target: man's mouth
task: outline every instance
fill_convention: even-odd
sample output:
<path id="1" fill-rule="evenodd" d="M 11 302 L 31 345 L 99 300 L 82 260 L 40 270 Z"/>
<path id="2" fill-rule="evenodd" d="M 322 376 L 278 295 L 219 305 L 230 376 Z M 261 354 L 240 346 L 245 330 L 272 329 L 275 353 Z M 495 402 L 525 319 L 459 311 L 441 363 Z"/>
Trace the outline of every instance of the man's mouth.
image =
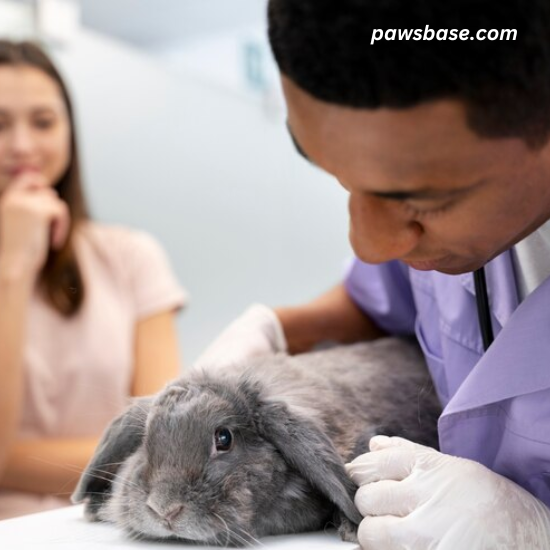
<path id="1" fill-rule="evenodd" d="M 421 271 L 427 271 L 444 269 L 447 264 L 448 257 L 443 257 L 438 259 L 411 261 L 403 260 L 408 266 L 414 269 Z"/>

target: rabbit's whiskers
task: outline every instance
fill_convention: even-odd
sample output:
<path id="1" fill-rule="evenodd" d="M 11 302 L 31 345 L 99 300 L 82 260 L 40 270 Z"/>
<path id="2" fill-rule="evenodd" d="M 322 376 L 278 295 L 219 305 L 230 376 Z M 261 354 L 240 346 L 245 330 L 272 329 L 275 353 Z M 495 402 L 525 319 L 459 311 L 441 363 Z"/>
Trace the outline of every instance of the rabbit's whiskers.
<path id="1" fill-rule="evenodd" d="M 226 521 L 217 513 L 213 512 L 213 515 L 217 518 L 224 524 L 227 535 L 225 546 L 228 546 L 229 542 L 230 542 L 232 537 L 248 546 L 252 546 L 252 544 L 259 546 L 264 546 L 264 544 L 258 539 L 252 536 L 249 532 L 242 530 L 243 535 L 242 535 L 234 530 L 230 529 Z"/>
<path id="2" fill-rule="evenodd" d="M 94 478 L 105 481 L 110 482 L 116 481 L 118 483 L 125 486 L 129 486 L 133 487 L 138 490 L 143 494 L 147 493 L 136 483 L 122 477 L 121 475 L 105 470 L 94 469 L 88 472 L 88 476 L 89 475 Z M 104 474 L 104 476 L 97 475 L 99 474 Z M 109 475 L 111 477 L 105 477 Z"/>

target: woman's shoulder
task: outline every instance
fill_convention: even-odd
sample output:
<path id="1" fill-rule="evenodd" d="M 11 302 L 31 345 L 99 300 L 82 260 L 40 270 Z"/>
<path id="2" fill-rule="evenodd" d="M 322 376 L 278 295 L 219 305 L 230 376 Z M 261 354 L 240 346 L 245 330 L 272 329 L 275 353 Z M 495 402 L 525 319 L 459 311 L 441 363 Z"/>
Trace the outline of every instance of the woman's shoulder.
<path id="1" fill-rule="evenodd" d="M 143 230 L 119 224 L 114 224 L 91 221 L 85 221 L 80 228 L 80 232 L 84 239 L 92 243 L 97 247 L 110 251 L 114 253 L 119 253 L 125 249 L 131 250 L 137 247 L 160 247 L 159 242 L 149 233 Z"/>
<path id="2" fill-rule="evenodd" d="M 165 308 L 181 307 L 186 301 L 186 294 L 177 281 L 167 254 L 157 239 L 147 232 L 122 225 L 93 222 L 87 222 L 80 227 L 81 243 L 79 252 L 89 272 L 103 271 L 111 283 L 118 285 L 130 294 L 136 302 L 139 315 L 144 315 Z"/>
<path id="3" fill-rule="evenodd" d="M 157 258 L 164 258 L 164 251 L 158 240 L 149 233 L 143 230 L 130 227 L 124 225 L 87 221 L 82 224 L 79 230 L 79 234 L 81 238 L 81 247 L 88 249 L 88 252 L 99 258 L 112 264 L 119 265 L 122 269 L 130 267 L 136 262 L 155 262 Z"/>
<path id="4" fill-rule="evenodd" d="M 153 238 L 145 231 L 121 224 L 107 223 L 88 220 L 82 223 L 79 229 L 82 234 L 86 237 L 101 241 L 113 239 L 118 243 L 134 242 L 143 238 Z"/>

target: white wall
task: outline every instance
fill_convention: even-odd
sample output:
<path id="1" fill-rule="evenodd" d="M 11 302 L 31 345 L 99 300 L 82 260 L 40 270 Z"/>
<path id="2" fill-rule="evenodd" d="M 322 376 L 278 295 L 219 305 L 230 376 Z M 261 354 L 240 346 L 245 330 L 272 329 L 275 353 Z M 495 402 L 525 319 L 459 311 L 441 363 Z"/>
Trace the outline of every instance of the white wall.
<path id="1" fill-rule="evenodd" d="M 339 280 L 348 255 L 346 196 L 334 181 L 307 164 L 294 152 L 284 127 L 284 111 L 266 116 L 258 104 L 182 70 L 177 77 L 160 67 L 159 63 L 117 43 L 85 31 L 70 48 L 54 53 L 73 90 L 77 105 L 86 179 L 94 213 L 101 220 L 121 222 L 149 230 L 166 246 L 178 277 L 191 294 L 191 305 L 180 318 L 179 326 L 186 362 L 192 361 L 209 341 L 235 316 L 254 300 L 274 305 L 296 303 L 310 299 Z"/>
<path id="2" fill-rule="evenodd" d="M 78 0 L 81 7 L 83 23 L 91 29 L 123 39 L 137 46 L 149 49 L 164 48 L 210 33 L 218 33 L 236 27 L 260 22 L 265 19 L 267 0 Z"/>

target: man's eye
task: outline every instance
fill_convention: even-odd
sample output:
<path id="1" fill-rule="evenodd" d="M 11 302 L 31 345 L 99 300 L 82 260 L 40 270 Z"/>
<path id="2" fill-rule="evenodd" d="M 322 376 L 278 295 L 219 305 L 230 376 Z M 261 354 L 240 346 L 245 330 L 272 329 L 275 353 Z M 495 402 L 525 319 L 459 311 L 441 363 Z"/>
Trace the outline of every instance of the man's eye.
<path id="1" fill-rule="evenodd" d="M 432 206 L 426 205 L 422 207 L 406 202 L 404 204 L 407 210 L 410 212 L 412 216 L 418 218 L 441 214 L 448 210 L 454 203 L 454 201 L 449 201 L 442 204 Z"/>

